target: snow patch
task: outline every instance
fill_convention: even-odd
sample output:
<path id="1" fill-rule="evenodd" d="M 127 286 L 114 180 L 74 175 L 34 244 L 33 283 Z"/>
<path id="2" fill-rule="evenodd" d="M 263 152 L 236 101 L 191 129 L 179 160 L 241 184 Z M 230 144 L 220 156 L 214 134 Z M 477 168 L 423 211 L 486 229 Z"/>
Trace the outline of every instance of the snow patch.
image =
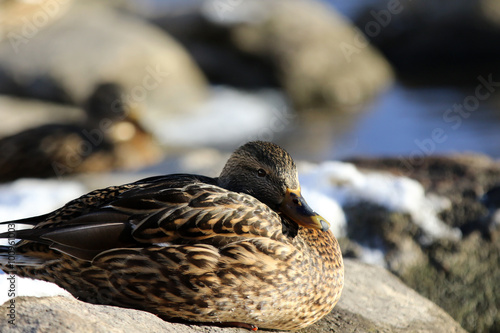
<path id="1" fill-rule="evenodd" d="M 248 24 L 258 24 L 266 20 L 269 16 L 269 11 L 268 7 L 259 2 L 255 1 L 233 0 L 229 1 L 211 0 L 204 1 L 201 8 L 204 15 L 207 19 L 217 24 L 225 25 Z"/>
<path id="2" fill-rule="evenodd" d="M 12 275 L 0 274 L 0 305 L 4 303 L 10 299 L 9 294 L 12 296 L 10 289 L 12 290 L 16 297 L 23 296 L 34 296 L 39 297 L 52 296 L 56 296 L 60 295 L 69 297 L 73 297 L 70 293 L 53 283 L 15 276 L 12 280 Z"/>
<path id="3" fill-rule="evenodd" d="M 346 236 L 346 217 L 339 203 L 324 193 L 318 191 L 313 187 L 301 184 L 301 193 L 307 201 L 310 207 L 330 223 L 330 229 L 336 237 L 341 237 Z"/>
<path id="4" fill-rule="evenodd" d="M 86 186 L 74 181 L 45 180 L 39 179 L 20 179 L 20 180 L 0 186 L 0 221 L 7 221 L 44 214 L 60 207 L 69 201 L 87 192 Z M 15 296 L 38 296 L 36 297 L 61 295 L 73 297 L 68 292 L 54 284 L 48 282 L 15 276 L 15 279 L 7 279 L 12 276 L 6 274 L 0 270 L 0 305 L 9 300 L 9 291 L 11 288 L 11 281 L 13 281 L 15 286 Z M 7 231 L 7 225 L 0 225 L 0 232 Z M 8 239 L 1 240 L 0 245 L 8 245 Z M 23 227 L 17 225 L 16 229 L 20 231 Z"/>
<path id="5" fill-rule="evenodd" d="M 374 265 L 375 265 L 386 268 L 387 266 L 385 259 L 385 252 L 380 248 L 376 248 L 372 247 L 362 246 L 362 253 L 360 259 L 362 261 L 369 264 Z"/>
<path id="6" fill-rule="evenodd" d="M 158 127 L 155 133 L 163 143 L 187 147 L 197 147 L 211 145 L 233 147 L 235 142 L 245 142 L 265 135 L 267 138 L 278 132 L 284 131 L 295 115 L 291 113 L 283 95 L 276 90 L 268 89 L 253 93 L 240 91 L 226 87 L 215 87 L 209 100 L 192 113 L 188 114 L 182 113 L 172 114 L 165 117 L 152 126 Z"/>
<path id="7" fill-rule="evenodd" d="M 459 240 L 462 234 L 459 229 L 450 227 L 441 221 L 438 216 L 439 212 L 451 206 L 450 201 L 446 198 L 426 194 L 421 184 L 416 181 L 406 177 L 401 177 L 379 172 L 361 172 L 353 164 L 333 161 L 328 161 L 317 165 L 308 163 L 299 164 L 300 170 L 300 182 L 303 188 L 307 188 L 318 197 L 325 196 L 330 200 L 338 202 L 340 206 L 363 201 L 374 203 L 393 211 L 409 213 L 415 223 L 421 227 L 424 232 L 424 238 L 420 241 L 427 243 L 440 238 Z M 319 212 L 321 203 L 311 203 Z M 331 210 L 331 214 L 337 214 L 336 207 Z M 324 210 L 329 209 L 327 205 Z"/>
<path id="8" fill-rule="evenodd" d="M 4 185 L 0 185 L 0 220 L 5 221 L 19 219 L 48 213 L 55 209 L 59 208 L 67 202 L 87 192 L 86 188 L 81 184 L 75 181 L 44 180 L 40 179 L 22 179 Z"/>

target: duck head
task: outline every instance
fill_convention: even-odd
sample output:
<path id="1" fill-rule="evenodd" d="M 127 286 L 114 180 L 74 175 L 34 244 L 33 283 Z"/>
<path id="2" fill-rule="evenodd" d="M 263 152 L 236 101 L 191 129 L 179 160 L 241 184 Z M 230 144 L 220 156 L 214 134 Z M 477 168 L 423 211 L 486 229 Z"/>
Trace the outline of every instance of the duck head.
<path id="1" fill-rule="evenodd" d="M 230 157 L 218 178 L 218 182 L 220 186 L 232 191 L 248 194 L 256 198 L 277 212 L 284 215 L 299 225 L 308 228 L 319 229 L 326 232 L 329 228 L 329 223 L 310 208 L 301 194 L 296 165 L 290 155 L 281 147 L 273 143 L 260 141 L 252 141 L 238 148 Z"/>

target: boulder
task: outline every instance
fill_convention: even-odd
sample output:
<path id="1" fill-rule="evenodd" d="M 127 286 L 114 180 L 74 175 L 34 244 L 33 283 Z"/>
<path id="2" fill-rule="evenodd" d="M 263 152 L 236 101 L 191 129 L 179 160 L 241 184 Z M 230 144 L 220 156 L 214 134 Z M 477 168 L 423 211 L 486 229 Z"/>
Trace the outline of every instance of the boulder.
<path id="1" fill-rule="evenodd" d="M 484 155 L 476 154 L 458 154 L 449 156 L 418 156 L 394 158 L 352 158 L 348 160 L 363 169 L 382 170 L 417 180 L 427 192 L 448 198 L 452 204 L 448 210 L 442 213 L 442 218 L 448 225 L 461 228 L 465 234 L 481 228 L 480 220 L 487 214 L 487 209 L 478 199 L 492 187 L 498 184 L 500 177 L 500 163 Z"/>
<path id="2" fill-rule="evenodd" d="M 187 111 L 206 99 L 207 94 L 206 79 L 183 47 L 163 31 L 144 21 L 123 13 L 99 1 L 68 1 L 47 0 L 32 2 L 2 2 L 0 13 L 7 23 L 2 26 L 0 45 L 0 92 L 80 105 L 100 82 L 114 82 L 123 85 L 127 102 L 138 106 L 144 110 L 140 115 L 141 122 L 150 128 L 161 131 L 162 115 L 169 112 Z"/>
<path id="3" fill-rule="evenodd" d="M 318 1 L 293 0 L 289 1 L 277 0 L 217 1 L 209 0 L 195 3 L 191 2 L 183 6 L 176 3 L 173 8 L 167 7 L 164 14 L 152 13 L 150 19 L 174 36 L 184 44 L 210 79 L 214 82 L 247 87 L 278 86 L 283 88 L 297 110 L 312 109 L 332 111 L 349 110 L 381 92 L 392 80 L 393 74 L 391 68 L 382 56 L 367 41 L 361 33 L 331 7 Z"/>
<path id="4" fill-rule="evenodd" d="M 465 332 L 452 318 L 436 305 L 407 287 L 397 278 L 383 268 L 367 265 L 351 260 L 345 260 L 345 285 L 341 300 L 331 313 L 315 324 L 298 332 L 307 333 L 348 332 L 453 332 L 460 333 Z M 147 312 L 110 306 L 88 304 L 69 297 L 58 296 L 41 298 L 31 297 L 19 297 L 15 299 L 15 328 L 7 321 L 10 304 L 9 300 L 0 307 L 0 316 L 5 319 L 0 321 L 0 331 L 5 333 L 16 332 L 50 331 L 54 333 L 65 332 L 151 332 L 194 333 L 198 332 L 213 333 L 243 333 L 249 331 L 239 328 L 223 328 L 206 325 L 187 325 L 166 322 Z"/>
<path id="5" fill-rule="evenodd" d="M 480 74 L 489 74 L 493 71 L 498 76 L 498 58 L 500 54 L 500 45 L 495 42 L 500 36 L 500 4 L 493 0 L 463 1 L 425 0 L 421 1 L 401 0 L 389 1 L 361 1 L 352 17 L 359 29 L 364 32 L 371 42 L 380 49 L 403 77 L 430 78 L 444 83 L 471 82 Z"/>
<path id="6" fill-rule="evenodd" d="M 351 256 L 358 257 L 362 253 L 356 245 L 376 245 L 384 250 L 384 264 L 408 285 L 443 308 L 469 332 L 500 332 L 500 268 L 498 264 L 500 260 L 500 228 L 495 219 L 496 210 L 489 210 L 480 199 L 489 189 L 498 185 L 500 177 L 500 163 L 482 155 L 456 155 L 454 156 L 426 156 L 403 158 L 354 158 L 349 161 L 366 170 L 379 170 L 409 177 L 419 181 L 424 188 L 427 195 L 446 199 L 449 203 L 448 207 L 439 212 L 438 219 L 453 229 L 461 229 L 462 237 L 458 239 L 444 238 L 436 238 L 429 242 L 423 241 L 423 231 L 408 214 L 393 212 L 377 204 L 360 203 L 344 208 L 348 221 L 348 237 L 356 243 L 345 242 Z"/>

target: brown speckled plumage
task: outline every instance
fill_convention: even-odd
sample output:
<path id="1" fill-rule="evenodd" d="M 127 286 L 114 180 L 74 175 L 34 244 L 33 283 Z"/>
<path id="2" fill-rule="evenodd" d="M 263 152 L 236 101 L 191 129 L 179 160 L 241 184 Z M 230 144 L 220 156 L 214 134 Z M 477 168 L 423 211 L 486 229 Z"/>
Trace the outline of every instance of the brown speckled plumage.
<path id="1" fill-rule="evenodd" d="M 343 264 L 339 245 L 330 230 L 325 231 L 324 222 L 306 227 L 312 212 L 302 199 L 293 201 L 300 212 L 299 217 L 291 218 L 285 205 L 287 188 L 296 191 L 299 187 L 295 165 L 289 155 L 277 145 L 261 142 L 250 142 L 234 153 L 218 179 L 192 175 L 172 175 L 150 178 L 133 183 L 94 191 L 47 215 L 18 222 L 33 224 L 35 228 L 18 232 L 18 238 L 24 239 L 17 248 L 19 266 L 3 268 L 21 275 L 54 282 L 82 300 L 99 304 L 109 304 L 145 310 L 156 314 L 165 319 L 210 323 L 243 323 L 268 328 L 295 330 L 311 324 L 330 312 L 339 299 L 343 284 Z M 23 266 L 23 258 L 31 258 Z"/>

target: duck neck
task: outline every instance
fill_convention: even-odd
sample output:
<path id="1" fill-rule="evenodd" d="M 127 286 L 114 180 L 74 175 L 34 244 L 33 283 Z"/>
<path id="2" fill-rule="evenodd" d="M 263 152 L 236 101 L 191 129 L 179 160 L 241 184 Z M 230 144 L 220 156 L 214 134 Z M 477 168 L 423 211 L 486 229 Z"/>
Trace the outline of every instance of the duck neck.
<path id="1" fill-rule="evenodd" d="M 298 237 L 295 238 L 293 242 L 296 247 L 309 254 L 310 262 L 306 263 L 312 269 L 318 269 L 323 271 L 324 276 L 328 276 L 343 266 L 341 251 L 338 243 L 332 232 L 329 230 L 325 232 L 317 229 L 299 227 L 298 233 Z"/>

